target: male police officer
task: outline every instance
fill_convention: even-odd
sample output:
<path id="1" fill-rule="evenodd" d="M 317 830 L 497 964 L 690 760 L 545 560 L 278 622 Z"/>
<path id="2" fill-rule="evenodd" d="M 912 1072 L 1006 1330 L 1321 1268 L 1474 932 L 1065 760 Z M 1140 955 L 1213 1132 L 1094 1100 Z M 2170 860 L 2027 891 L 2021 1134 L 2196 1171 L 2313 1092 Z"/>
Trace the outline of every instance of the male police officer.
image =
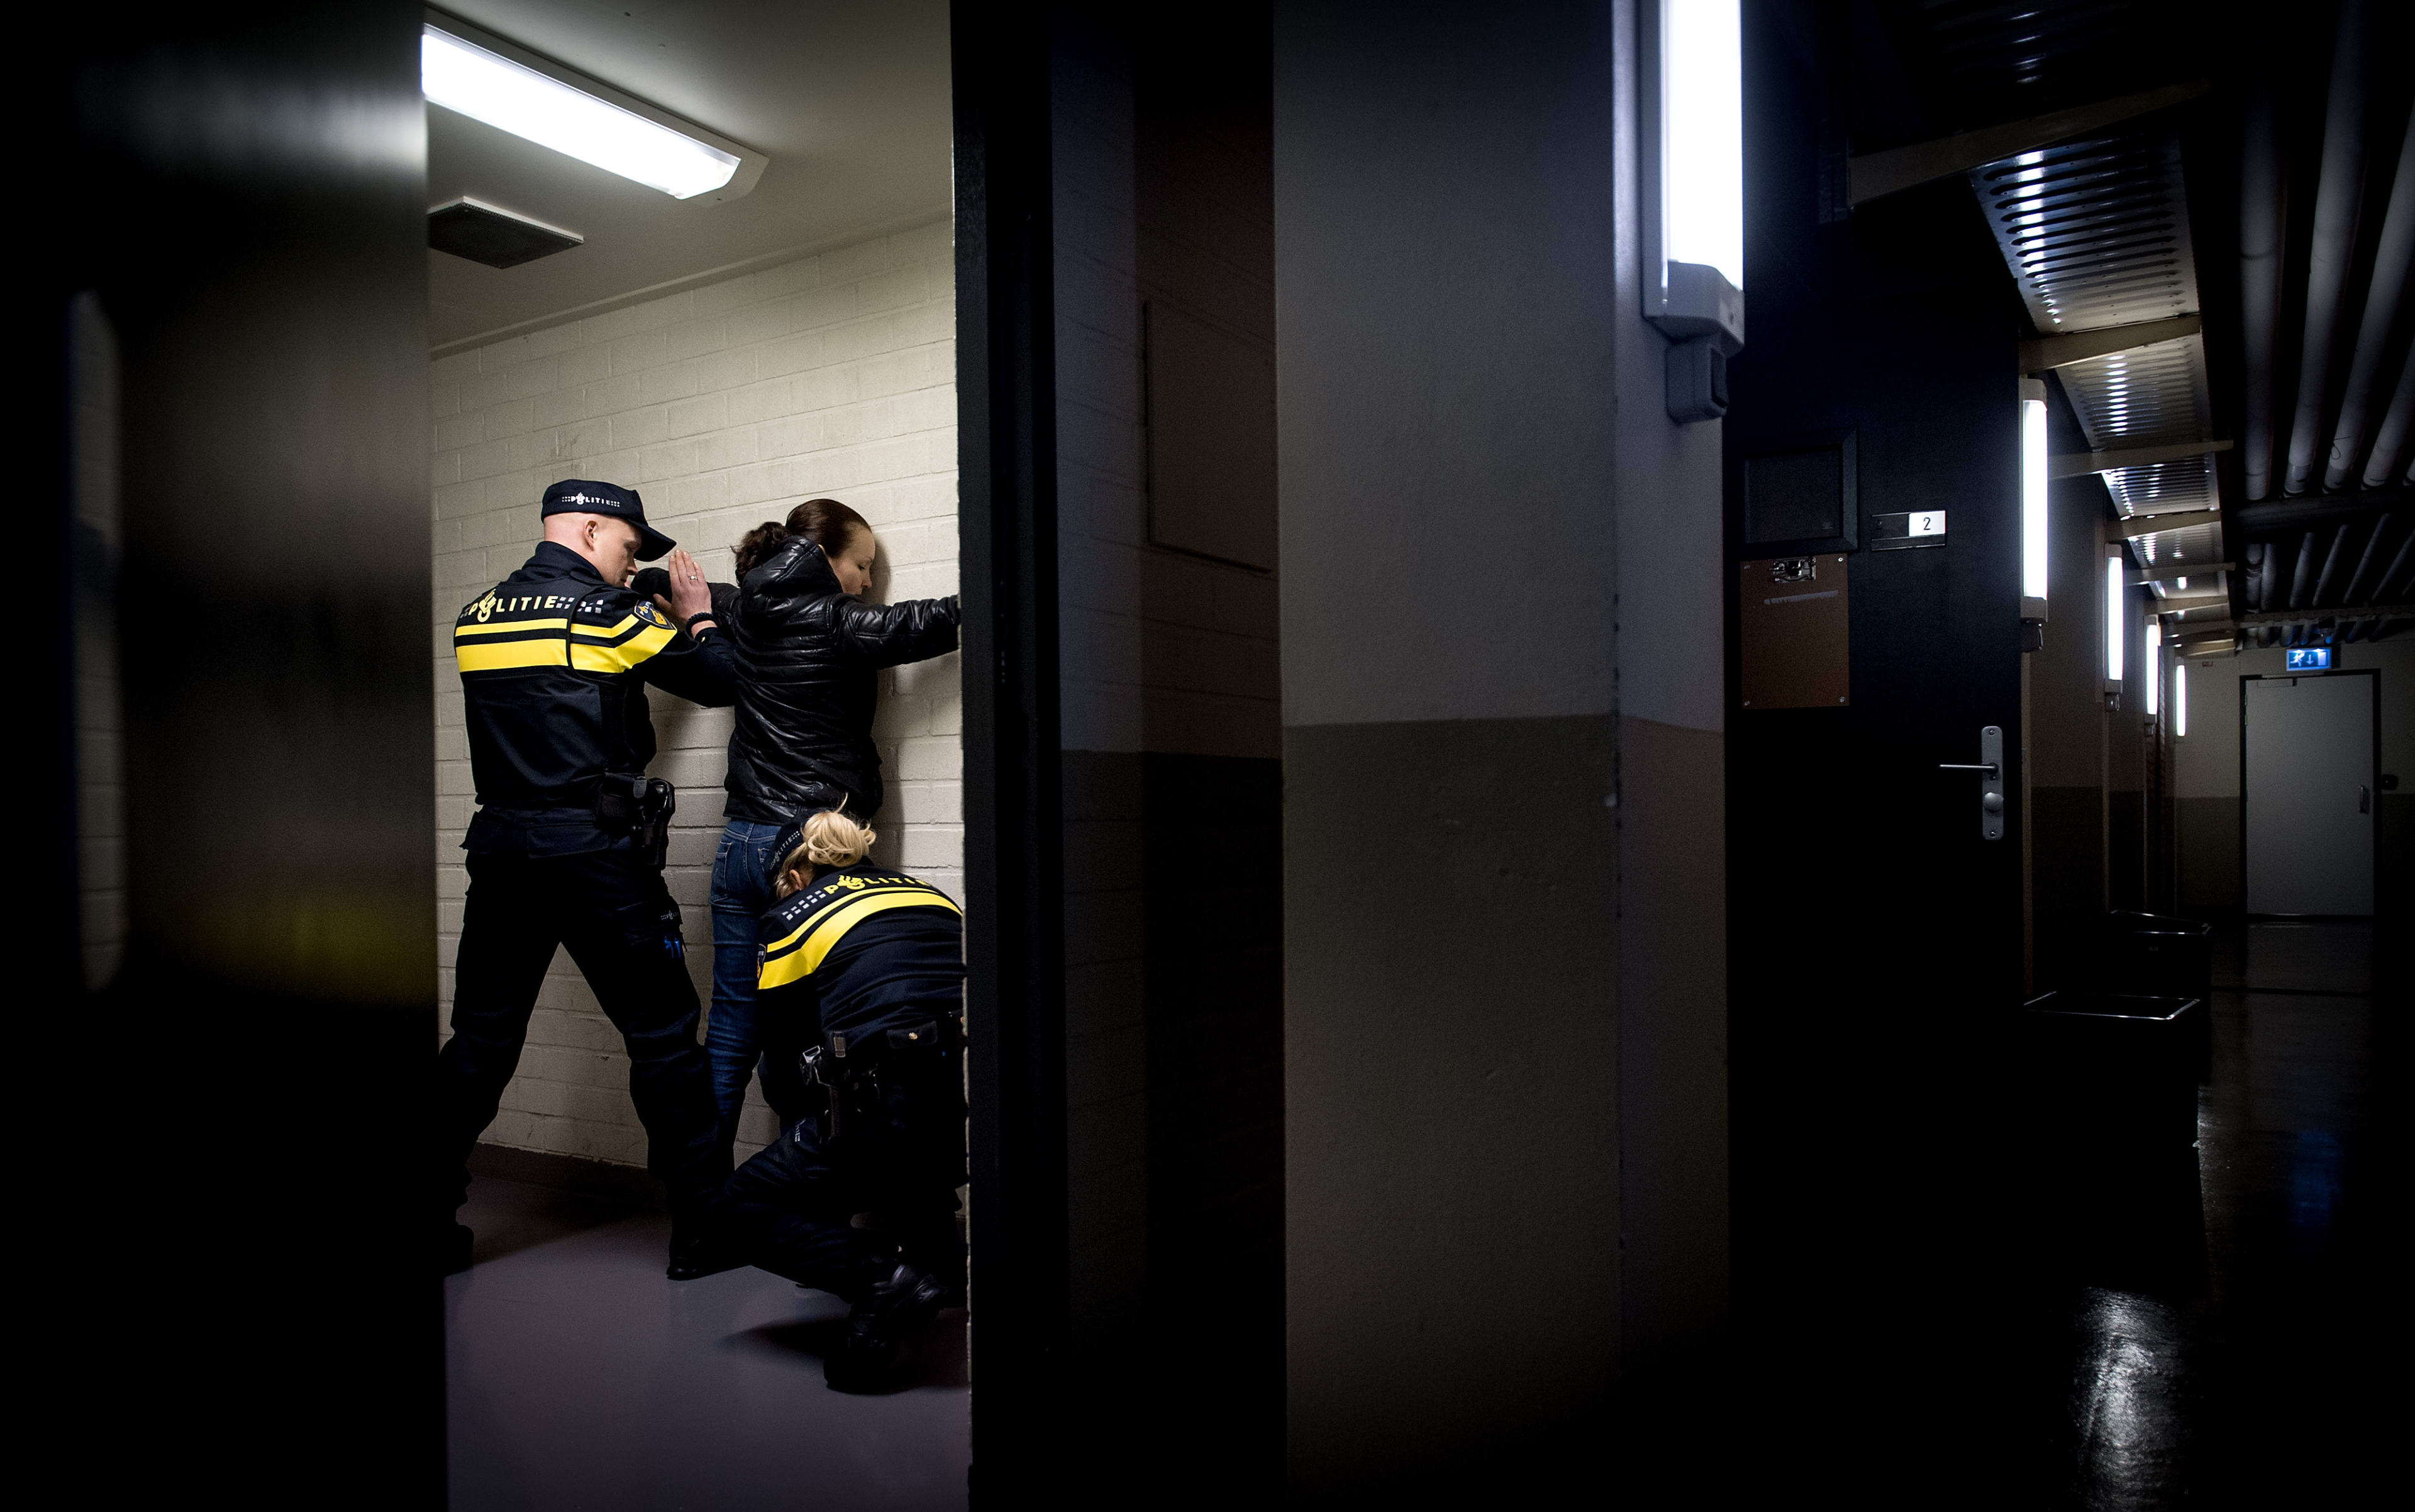
<path id="1" fill-rule="evenodd" d="M 682 1280 L 715 1267 L 703 1236 L 702 1212 L 728 1171 L 707 1063 L 697 1039 L 699 1002 L 684 964 L 680 917 L 660 875 L 673 797 L 668 784 L 643 775 L 656 749 L 643 683 L 709 706 L 730 706 L 738 696 L 731 647 L 715 629 L 704 576 L 684 551 L 671 554 L 669 594 L 679 627 L 626 585 L 638 561 L 661 557 L 676 544 L 647 525 L 638 494 L 607 483 L 565 479 L 543 495 L 544 543 L 519 570 L 461 611 L 453 633 L 479 808 L 464 842 L 470 876 L 456 971 L 451 1039 L 440 1054 L 439 1114 L 448 1211 L 467 1201 L 469 1153 L 490 1121 L 519 1058 L 536 996 L 557 946 L 565 946 L 624 1040 L 631 1065 L 631 1094 L 650 1139 L 650 1167 L 668 1186 L 673 1218 L 669 1275 Z M 446 1270 L 468 1265 L 470 1231 L 455 1222 L 444 1241 Z"/>

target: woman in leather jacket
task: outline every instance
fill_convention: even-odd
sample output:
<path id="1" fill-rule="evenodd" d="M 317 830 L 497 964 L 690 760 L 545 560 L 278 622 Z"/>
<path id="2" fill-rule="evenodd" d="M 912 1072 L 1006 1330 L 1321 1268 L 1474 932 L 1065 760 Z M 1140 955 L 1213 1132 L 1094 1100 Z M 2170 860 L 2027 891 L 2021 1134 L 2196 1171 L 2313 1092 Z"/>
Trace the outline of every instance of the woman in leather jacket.
<path id="1" fill-rule="evenodd" d="M 732 1143 L 746 1085 L 760 1052 L 755 1009 L 758 921 L 772 902 L 772 846 L 798 815 L 833 808 L 861 822 L 874 818 L 884 799 L 880 756 L 872 738 L 881 669 L 944 655 L 957 648 L 960 609 L 956 596 L 881 605 L 864 603 L 878 544 L 867 521 L 845 504 L 825 498 L 799 504 L 783 523 L 767 522 L 749 531 L 737 549 L 738 606 L 731 628 L 742 692 L 728 751 L 725 832 L 717 846 L 712 877 L 714 985 L 707 1040 L 725 1148 Z M 793 1078 L 766 1076 L 764 1093 L 784 1125 L 795 1118 Z"/>

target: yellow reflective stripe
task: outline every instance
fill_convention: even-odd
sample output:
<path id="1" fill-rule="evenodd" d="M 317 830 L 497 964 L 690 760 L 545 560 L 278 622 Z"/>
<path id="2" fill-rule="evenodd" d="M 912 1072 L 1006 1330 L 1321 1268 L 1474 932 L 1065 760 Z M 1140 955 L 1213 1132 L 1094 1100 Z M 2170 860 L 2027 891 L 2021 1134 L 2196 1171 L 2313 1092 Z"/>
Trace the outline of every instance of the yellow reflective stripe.
<path id="1" fill-rule="evenodd" d="M 938 907 L 960 914 L 962 910 L 943 893 L 925 886 L 862 892 L 844 900 L 838 906 L 822 910 L 785 939 L 769 948 L 758 974 L 758 991 L 786 985 L 816 971 L 832 948 L 856 924 L 876 914 L 901 907 L 921 906 Z M 813 936 L 801 949 L 789 950 L 789 946 L 810 931 Z"/>
<path id="2" fill-rule="evenodd" d="M 909 906 L 938 906 L 960 914 L 953 902 L 936 891 L 916 890 L 860 896 L 831 915 L 823 927 L 815 931 L 794 957 L 803 959 L 805 975 L 817 970 L 832 947 L 856 924 L 878 913 Z"/>
<path id="3" fill-rule="evenodd" d="M 609 639 L 617 637 L 639 622 L 637 615 L 633 613 L 608 628 L 600 628 L 585 625 L 572 626 L 574 635 Z M 558 625 L 567 624 L 565 621 L 554 621 Z"/>
<path id="4" fill-rule="evenodd" d="M 788 985 L 804 976 L 807 971 L 802 952 L 793 952 L 775 960 L 767 960 L 762 964 L 758 975 L 758 992 Z"/>
<path id="5" fill-rule="evenodd" d="M 565 617 L 547 620 L 529 620 L 500 621 L 485 624 L 458 624 L 455 631 L 457 638 L 467 636 L 485 636 L 514 632 L 543 630 L 561 631 L 569 626 L 569 621 Z"/>
<path id="6" fill-rule="evenodd" d="M 575 669 L 604 672 L 622 672 L 629 670 L 659 651 L 673 638 L 674 632 L 668 625 L 651 627 L 615 646 L 593 646 L 573 643 L 569 665 Z"/>
<path id="7" fill-rule="evenodd" d="M 548 636 L 541 639 L 458 645 L 456 650 L 457 663 L 461 672 L 488 671 L 533 666 L 561 666 L 566 665 L 563 642 L 557 637 Z"/>
<path id="8" fill-rule="evenodd" d="M 769 953 L 777 953 L 796 944 L 800 938 L 848 903 L 874 891 L 908 891 L 918 892 L 933 891 L 927 885 L 908 878 L 885 883 L 869 884 L 857 888 L 837 890 L 832 897 L 805 915 L 791 933 L 766 948 Z"/>

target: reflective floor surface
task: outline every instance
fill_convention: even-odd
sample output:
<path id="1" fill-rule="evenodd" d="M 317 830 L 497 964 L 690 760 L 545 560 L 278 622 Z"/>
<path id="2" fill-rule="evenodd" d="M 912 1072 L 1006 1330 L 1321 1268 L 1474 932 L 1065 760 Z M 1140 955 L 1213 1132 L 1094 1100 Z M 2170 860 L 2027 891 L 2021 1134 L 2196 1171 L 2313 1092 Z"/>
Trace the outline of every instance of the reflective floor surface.
<path id="1" fill-rule="evenodd" d="M 1800 1060 L 1738 1096 L 1737 1337 L 1707 1378 L 1682 1379 L 1638 1411 L 1658 1489 L 1712 1505 L 1773 1505 L 1811 1494 L 1858 1506 L 2132 1509 L 2354 1507 L 2403 1502 L 2408 1455 L 2403 1419 L 2405 1134 L 2393 1130 L 2410 1005 L 2404 940 L 2368 923 L 2234 923 L 2218 936 L 2210 1074 L 2198 1093 L 2194 1148 L 2183 1123 L 2161 1145 L 2104 1147 L 2060 1135 L 1996 1037 L 1897 1034 L 1854 1059 Z"/>
<path id="2" fill-rule="evenodd" d="M 2042 1327 L 2061 1310 L 2063 1329 L 2039 1361 L 2064 1369 L 2067 1476 L 2043 1457 L 2027 1478 L 2055 1505 L 2098 1509 L 2371 1505 L 2376 1477 L 2405 1458 L 2392 1409 L 2394 1291 L 2404 1285 L 2389 1237 L 2405 1197 L 2404 1172 L 2379 1146 L 2385 1041 L 2403 1039 L 2403 1000 L 2387 1022 L 2375 990 L 2375 930 L 2366 923 L 2263 923 L 2226 934 L 2216 959 L 2212 1078 L 2199 1093 L 2196 1158 L 2092 1190 L 2033 1193 L 2041 1224 L 2060 1230 L 2028 1309 Z"/>
<path id="3" fill-rule="evenodd" d="M 478 1232 L 477 1264 L 445 1281 L 451 1504 L 454 1512 L 672 1512 L 810 1507 L 819 1512 L 963 1508 L 970 1435 L 963 1314 L 951 1314 L 918 1345 L 908 1385 L 887 1397 L 846 1397 L 823 1385 L 820 1355 L 846 1309 L 834 1300 L 751 1267 L 677 1284 L 663 1277 L 668 1218 L 634 1205 L 481 1176 L 463 1217 Z"/>
<path id="4" fill-rule="evenodd" d="M 1737 1338 L 1713 1369 L 1655 1384 L 1639 1430 L 1582 1450 L 1601 1505 L 2085 1508 L 2353 1508 L 2405 1501 L 2403 1216 L 2408 1183 L 2395 1116 L 2410 1003 L 2404 944 L 2364 923 L 2233 926 L 2218 940 L 2210 1078 L 2198 1093 L 2197 1129 L 2141 1157 L 2060 1145 L 1983 1046 L 1955 1074 L 1933 1040 L 1898 1035 L 1879 1063 L 1797 1067 L 1733 1111 L 1740 1130 L 1787 1157 L 1738 1193 Z M 968 1442 L 962 1327 L 924 1353 L 916 1385 L 889 1398 L 847 1399 L 823 1388 L 818 1355 L 839 1307 L 752 1269 L 674 1286 L 662 1278 L 664 1221 L 657 1214 L 481 1177 L 468 1219 L 480 1232 L 479 1265 L 447 1282 L 453 1505 L 458 1509 L 947 1508 L 963 1506 Z"/>

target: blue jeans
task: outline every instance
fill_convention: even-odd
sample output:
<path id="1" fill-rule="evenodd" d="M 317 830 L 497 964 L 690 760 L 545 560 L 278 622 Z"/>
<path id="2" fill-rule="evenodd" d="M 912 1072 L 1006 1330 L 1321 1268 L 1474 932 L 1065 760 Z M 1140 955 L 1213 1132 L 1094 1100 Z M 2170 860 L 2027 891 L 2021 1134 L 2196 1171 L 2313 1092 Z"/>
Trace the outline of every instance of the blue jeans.
<path id="1" fill-rule="evenodd" d="M 717 847 L 712 876 L 713 996 L 706 1042 L 724 1151 L 732 1145 L 749 1075 L 754 1071 L 762 1045 L 755 1009 L 760 916 L 773 902 L 768 873 L 778 859 L 772 852 L 782 827 L 735 819 L 728 822 Z M 804 1084 L 797 1067 L 766 1065 L 763 1070 L 763 1093 L 783 1126 L 802 1115 Z"/>

